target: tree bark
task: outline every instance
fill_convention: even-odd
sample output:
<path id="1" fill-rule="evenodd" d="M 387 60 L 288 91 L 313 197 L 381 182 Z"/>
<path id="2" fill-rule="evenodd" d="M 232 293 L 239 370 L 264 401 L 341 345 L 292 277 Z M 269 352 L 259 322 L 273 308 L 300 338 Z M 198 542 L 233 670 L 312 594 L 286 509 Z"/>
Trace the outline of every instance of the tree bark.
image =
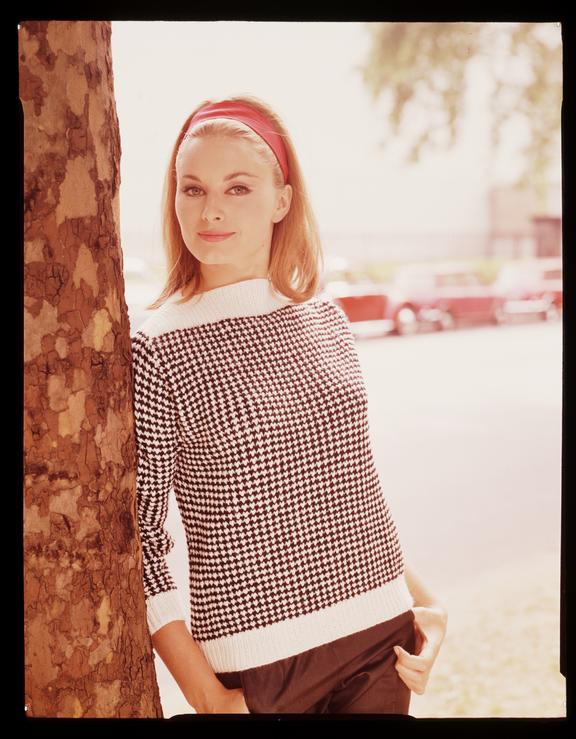
<path id="1" fill-rule="evenodd" d="M 147 624 L 136 513 L 136 449 L 133 426 L 131 345 L 119 233 L 120 140 L 113 86 L 110 22 L 30 21 L 19 26 L 19 95 L 22 107 L 24 144 L 24 558 L 25 715 L 36 717 L 163 717 L 154 666 L 154 654 Z"/>

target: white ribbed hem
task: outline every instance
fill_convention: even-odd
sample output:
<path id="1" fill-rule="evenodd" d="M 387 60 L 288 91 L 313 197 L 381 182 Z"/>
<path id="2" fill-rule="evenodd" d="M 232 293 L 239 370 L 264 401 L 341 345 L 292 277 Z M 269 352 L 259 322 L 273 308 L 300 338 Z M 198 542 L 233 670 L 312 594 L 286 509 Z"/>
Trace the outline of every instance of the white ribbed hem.
<path id="1" fill-rule="evenodd" d="M 150 597 L 146 600 L 148 625 L 151 635 L 169 622 L 176 620 L 186 620 L 182 603 L 177 590 L 170 590 Z"/>
<path id="2" fill-rule="evenodd" d="M 215 673 L 248 669 L 282 659 L 371 627 L 400 615 L 413 607 L 414 602 L 403 575 L 380 587 L 324 609 L 265 627 L 213 640 L 197 642 Z"/>

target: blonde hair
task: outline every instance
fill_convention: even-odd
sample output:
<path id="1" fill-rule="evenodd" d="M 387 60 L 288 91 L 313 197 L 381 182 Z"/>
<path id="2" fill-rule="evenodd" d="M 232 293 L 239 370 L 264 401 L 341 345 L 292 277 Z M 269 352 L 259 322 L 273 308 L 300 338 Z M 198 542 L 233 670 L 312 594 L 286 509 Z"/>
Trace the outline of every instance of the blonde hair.
<path id="1" fill-rule="evenodd" d="M 230 96 L 219 101 L 205 100 L 187 118 L 181 128 L 173 148 L 165 177 L 162 198 L 162 233 L 167 269 L 167 277 L 160 296 L 146 308 L 156 309 L 181 288 L 184 297 L 178 303 L 186 302 L 198 292 L 200 277 L 200 263 L 188 249 L 183 239 L 175 208 L 176 186 L 176 164 L 180 150 L 185 138 L 207 136 L 233 136 L 249 141 L 257 152 L 273 167 L 273 180 L 275 187 L 280 188 L 286 184 L 279 163 L 267 143 L 249 127 L 233 119 L 209 119 L 198 124 L 190 134 L 186 135 L 190 120 L 196 112 L 207 104 L 218 102 L 242 101 L 255 107 L 272 121 L 283 139 L 289 167 L 289 183 L 293 190 L 290 209 L 281 221 L 273 225 L 268 276 L 275 288 L 293 301 L 302 302 L 316 294 L 321 284 L 321 275 L 324 269 L 324 259 L 318 225 L 312 208 L 294 147 L 288 132 L 279 116 L 263 101 L 252 95 Z"/>

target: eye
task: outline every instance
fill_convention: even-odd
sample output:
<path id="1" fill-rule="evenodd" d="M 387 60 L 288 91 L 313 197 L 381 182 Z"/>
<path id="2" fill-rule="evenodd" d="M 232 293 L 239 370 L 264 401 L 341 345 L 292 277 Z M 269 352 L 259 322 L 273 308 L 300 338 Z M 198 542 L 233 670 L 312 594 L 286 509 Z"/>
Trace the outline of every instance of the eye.
<path id="1" fill-rule="evenodd" d="M 196 186 L 191 186 L 183 188 L 182 192 L 187 193 L 191 190 L 196 190 L 201 189 Z"/>
<path id="2" fill-rule="evenodd" d="M 246 192 L 250 192 L 249 188 L 243 185 L 236 185 L 231 188 L 233 190 L 239 188 L 240 188 Z"/>
<path id="3" fill-rule="evenodd" d="M 247 186 L 241 185 L 235 185 L 230 188 L 230 190 L 235 190 L 239 188 L 243 191 L 249 194 L 250 190 Z M 197 186 L 189 186 L 182 189 L 183 193 L 187 194 L 192 190 L 200 190 L 202 189 Z"/>

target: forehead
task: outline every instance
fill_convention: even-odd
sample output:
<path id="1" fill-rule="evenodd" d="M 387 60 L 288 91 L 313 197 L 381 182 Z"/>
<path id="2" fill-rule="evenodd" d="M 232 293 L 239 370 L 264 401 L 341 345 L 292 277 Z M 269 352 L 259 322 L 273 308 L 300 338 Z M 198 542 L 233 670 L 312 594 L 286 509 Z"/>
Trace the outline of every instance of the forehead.
<path id="1" fill-rule="evenodd" d="M 261 158 L 254 149 L 249 142 L 228 136 L 207 136 L 186 139 L 180 147 L 176 161 L 176 167 L 179 173 L 189 173 L 201 176 L 211 174 L 227 174 L 237 167 L 260 174 L 263 170 L 264 164 Z"/>

